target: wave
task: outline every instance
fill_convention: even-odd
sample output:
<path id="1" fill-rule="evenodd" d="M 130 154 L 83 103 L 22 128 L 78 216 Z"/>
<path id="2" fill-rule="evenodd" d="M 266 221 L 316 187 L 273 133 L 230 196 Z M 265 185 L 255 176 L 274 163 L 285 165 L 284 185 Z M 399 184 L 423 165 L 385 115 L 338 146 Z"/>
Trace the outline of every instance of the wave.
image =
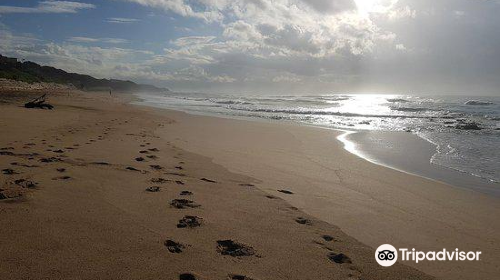
<path id="1" fill-rule="evenodd" d="M 414 107 L 390 107 L 390 109 L 395 111 L 410 112 L 416 112 L 431 111 L 431 109 L 430 108 Z"/>
<path id="2" fill-rule="evenodd" d="M 385 99 L 389 102 L 394 103 L 407 103 L 412 101 L 410 101 L 405 99 L 397 98 L 387 98 L 389 99 Z"/>
<path id="3" fill-rule="evenodd" d="M 486 101 L 474 100 L 470 100 L 466 102 L 465 101 L 465 105 L 469 105 L 484 106 L 491 105 L 494 103 L 492 102 Z"/>
<path id="4" fill-rule="evenodd" d="M 249 108 L 233 108 L 236 110 L 252 112 L 273 113 L 278 114 L 278 113 L 282 114 L 299 115 L 311 115 L 332 116 L 355 117 L 363 117 L 386 118 L 405 118 L 422 119 L 426 119 L 431 116 L 399 115 L 377 114 L 363 114 L 344 112 L 325 111 L 313 110 L 281 109 Z"/>
<path id="5" fill-rule="evenodd" d="M 218 104 L 227 105 L 252 105 L 253 103 L 245 101 L 231 100 L 209 100 L 210 102 Z"/>

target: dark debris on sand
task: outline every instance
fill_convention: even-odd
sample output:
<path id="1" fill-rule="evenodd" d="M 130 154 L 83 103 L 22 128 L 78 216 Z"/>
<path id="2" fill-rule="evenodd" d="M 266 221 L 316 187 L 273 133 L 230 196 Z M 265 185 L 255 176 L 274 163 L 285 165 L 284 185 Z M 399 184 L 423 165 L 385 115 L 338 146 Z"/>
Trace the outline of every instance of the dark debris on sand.
<path id="1" fill-rule="evenodd" d="M 250 246 L 239 243 L 232 240 L 221 240 L 217 241 L 217 250 L 220 254 L 224 255 L 228 255 L 234 257 L 251 256 L 255 254 L 255 250 L 251 247 Z"/>

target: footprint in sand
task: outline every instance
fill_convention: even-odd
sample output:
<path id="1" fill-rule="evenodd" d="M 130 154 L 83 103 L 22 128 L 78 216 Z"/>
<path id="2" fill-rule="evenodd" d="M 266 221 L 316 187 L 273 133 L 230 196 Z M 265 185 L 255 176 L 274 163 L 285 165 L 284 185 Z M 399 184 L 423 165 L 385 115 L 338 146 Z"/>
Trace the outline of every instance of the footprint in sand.
<path id="1" fill-rule="evenodd" d="M 209 179 L 205 178 L 201 178 L 200 180 L 211 183 L 216 183 L 216 181 Z"/>
<path id="2" fill-rule="evenodd" d="M 128 166 L 130 167 L 126 167 L 125 169 L 127 170 L 134 171 L 141 171 L 133 167 Z"/>
<path id="3" fill-rule="evenodd" d="M 255 185 L 247 183 L 240 183 L 239 186 L 250 187 L 254 187 Z"/>
<path id="4" fill-rule="evenodd" d="M 160 191 L 160 187 L 156 186 L 151 186 L 153 187 L 148 187 L 146 190 L 146 191 L 151 192 L 158 192 Z"/>
<path id="5" fill-rule="evenodd" d="M 171 253 L 181 253 L 185 247 L 183 244 L 176 242 L 172 240 L 166 240 L 164 243 L 164 244 Z"/>
<path id="6" fill-rule="evenodd" d="M 15 184 L 23 188 L 37 188 L 35 187 L 39 184 L 37 183 L 29 180 L 23 179 L 18 179 L 14 181 Z"/>
<path id="7" fill-rule="evenodd" d="M 271 199 L 277 199 L 279 198 L 271 195 L 266 195 L 266 198 Z"/>
<path id="8" fill-rule="evenodd" d="M 170 181 L 172 180 L 165 179 L 160 177 L 158 178 L 152 178 L 150 181 L 154 183 L 158 183 L 162 184 Z"/>
<path id="9" fill-rule="evenodd" d="M 30 168 L 35 168 L 40 166 L 36 165 L 30 165 L 22 163 L 15 162 L 11 162 L 13 163 L 9 163 L 14 166 L 18 166 Z"/>
<path id="10" fill-rule="evenodd" d="M 176 180 L 175 183 L 179 185 L 184 185 L 184 182 L 180 180 Z"/>
<path id="11" fill-rule="evenodd" d="M 321 236 L 325 241 L 330 242 L 335 240 L 335 238 L 329 235 L 323 235 Z"/>
<path id="12" fill-rule="evenodd" d="M 139 162 L 140 162 L 144 161 L 144 158 L 142 157 L 136 157 L 135 160 Z"/>
<path id="13" fill-rule="evenodd" d="M 66 171 L 66 169 L 64 168 L 58 168 L 56 169 L 57 171 L 62 173 Z"/>
<path id="14" fill-rule="evenodd" d="M 217 250 L 220 254 L 224 255 L 228 255 L 234 257 L 236 257 L 251 256 L 255 254 L 255 250 L 250 246 L 230 240 L 220 240 L 218 241 L 217 242 Z"/>
<path id="15" fill-rule="evenodd" d="M 181 209 L 190 208 L 196 208 L 200 207 L 200 205 L 193 202 L 193 201 L 186 199 L 173 199 L 170 204 L 173 208 Z"/>
<path id="16" fill-rule="evenodd" d="M 154 170 L 160 170 L 164 168 L 159 165 L 150 165 L 150 167 Z"/>
<path id="17" fill-rule="evenodd" d="M 338 264 L 351 263 L 352 263 L 351 259 L 349 257 L 342 253 L 337 254 L 335 253 L 329 253 L 327 257 L 328 257 L 329 260 Z"/>
<path id="18" fill-rule="evenodd" d="M 101 165 L 105 166 L 110 165 L 109 163 L 105 162 L 93 162 L 90 164 L 97 165 Z"/>
<path id="19" fill-rule="evenodd" d="M 5 169 L 4 170 L 3 168 L 2 173 L 6 175 L 9 175 L 20 174 L 12 169 L 8 168 Z"/>
<path id="20" fill-rule="evenodd" d="M 230 274 L 229 276 L 228 274 L 228 279 L 233 280 L 253 280 L 252 278 L 242 275 L 234 274 Z"/>
<path id="21" fill-rule="evenodd" d="M 290 195 L 295 193 L 293 193 L 293 192 L 288 190 L 280 189 L 281 190 L 276 190 L 279 192 Z"/>
<path id="22" fill-rule="evenodd" d="M 72 178 L 69 176 L 62 176 L 58 177 L 52 178 L 52 180 L 68 180 Z"/>
<path id="23" fill-rule="evenodd" d="M 186 175 L 186 174 L 174 172 L 167 172 L 164 174 L 171 175 L 182 177 L 185 177 Z"/>
<path id="24" fill-rule="evenodd" d="M 180 195 L 183 196 L 192 195 L 194 194 L 190 191 L 184 190 L 185 191 L 181 191 Z"/>
<path id="25" fill-rule="evenodd" d="M 177 225 L 177 228 L 193 228 L 201 226 L 202 222 L 202 218 L 196 216 L 192 216 L 186 215 L 180 220 L 179 221 Z"/>
<path id="26" fill-rule="evenodd" d="M 311 220 L 301 217 L 299 217 L 295 219 L 296 222 L 303 225 L 310 225 L 312 224 Z"/>
<path id="27" fill-rule="evenodd" d="M 183 273 L 179 275 L 179 280 L 198 280 L 198 278 L 194 275 L 190 273 Z"/>
<path id="28" fill-rule="evenodd" d="M 51 158 L 42 158 L 38 161 L 45 163 L 57 162 L 61 162 L 62 160 L 58 158 L 54 157 L 49 157 Z"/>

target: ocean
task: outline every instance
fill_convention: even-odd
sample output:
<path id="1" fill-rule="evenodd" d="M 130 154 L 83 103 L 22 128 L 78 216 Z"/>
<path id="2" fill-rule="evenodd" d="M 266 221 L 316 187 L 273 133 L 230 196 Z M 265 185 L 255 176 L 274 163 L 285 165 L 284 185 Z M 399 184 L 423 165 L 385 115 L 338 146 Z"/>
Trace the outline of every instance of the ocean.
<path id="1" fill-rule="evenodd" d="M 402 131 L 414 134 L 435 145 L 435 153 L 429 158 L 430 163 L 472 175 L 494 183 L 500 183 L 500 97 L 435 96 L 352 94 L 298 95 L 259 95 L 251 96 L 191 93 L 170 93 L 162 95 L 150 94 L 138 94 L 141 104 L 151 106 L 184 111 L 189 113 L 220 116 L 265 119 L 280 121 L 290 121 L 350 131 Z"/>

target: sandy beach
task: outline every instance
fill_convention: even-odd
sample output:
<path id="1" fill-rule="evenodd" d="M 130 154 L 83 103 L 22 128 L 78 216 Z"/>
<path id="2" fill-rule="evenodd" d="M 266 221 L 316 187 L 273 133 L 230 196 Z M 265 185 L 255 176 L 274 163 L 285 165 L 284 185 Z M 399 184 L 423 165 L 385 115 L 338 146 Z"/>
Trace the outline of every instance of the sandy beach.
<path id="1" fill-rule="evenodd" d="M 498 199 L 372 164 L 347 152 L 336 138 L 340 132 L 306 126 L 235 120 L 200 116 L 127 104 L 132 97 L 60 89 L 50 94 L 49 101 L 56 107 L 52 110 L 25 109 L 22 102 L 40 94 L 43 90 L 8 89 L 0 94 L 0 165 L 1 169 L 0 232 L 0 279 L 347 279 L 495 279 L 500 273 L 500 228 Z M 379 267 L 374 258 L 374 249 L 384 243 L 422 250 L 458 249 L 469 251 L 482 251 L 482 259 L 476 262 L 445 262 L 399 263 L 389 268 Z"/>

